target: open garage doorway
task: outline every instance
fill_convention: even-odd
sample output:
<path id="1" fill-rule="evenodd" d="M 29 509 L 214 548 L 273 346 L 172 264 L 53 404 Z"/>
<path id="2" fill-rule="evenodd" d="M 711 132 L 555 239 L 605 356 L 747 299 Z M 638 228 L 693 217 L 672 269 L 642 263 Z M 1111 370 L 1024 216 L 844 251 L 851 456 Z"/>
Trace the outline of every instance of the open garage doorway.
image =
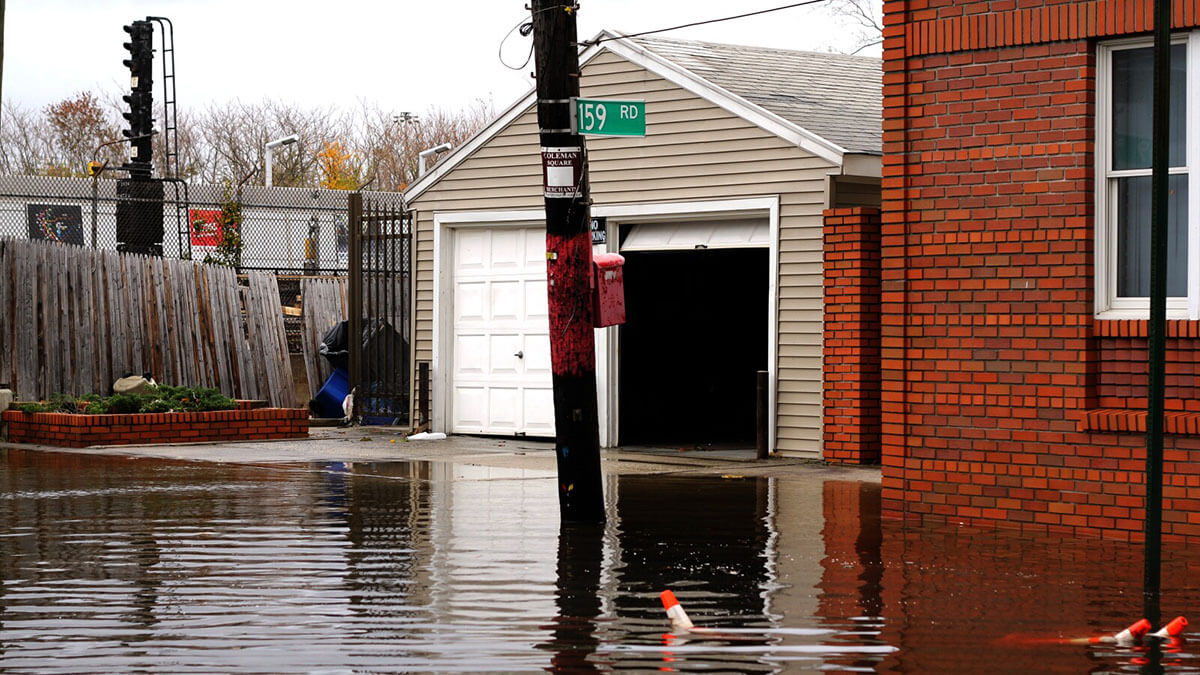
<path id="1" fill-rule="evenodd" d="M 621 328 L 619 350 L 619 444 L 688 447 L 754 447 L 756 435 L 756 373 L 768 367 L 769 319 L 769 251 L 765 248 L 739 248 L 626 252 L 625 256 L 626 322 Z"/>

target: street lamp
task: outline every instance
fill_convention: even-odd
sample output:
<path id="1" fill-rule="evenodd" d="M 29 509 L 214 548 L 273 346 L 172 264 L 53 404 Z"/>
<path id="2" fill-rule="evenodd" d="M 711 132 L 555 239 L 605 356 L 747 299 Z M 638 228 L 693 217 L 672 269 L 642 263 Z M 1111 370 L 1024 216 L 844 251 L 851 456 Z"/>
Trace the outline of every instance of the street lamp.
<path id="1" fill-rule="evenodd" d="M 450 143 L 442 143 L 438 145 L 419 152 L 418 154 L 419 166 L 419 170 L 418 177 L 423 176 L 426 172 L 425 159 L 431 155 L 449 150 L 453 147 Z"/>
<path id="2" fill-rule="evenodd" d="M 392 120 L 394 125 L 400 126 L 402 131 L 402 148 L 399 180 L 401 184 L 397 189 L 401 189 L 409 183 L 407 174 L 409 143 L 409 126 L 414 125 L 419 123 L 419 116 L 410 112 L 405 111 L 393 116 Z"/>
<path id="3" fill-rule="evenodd" d="M 289 145 L 295 143 L 299 140 L 297 135 L 293 134 L 288 136 L 268 142 L 265 146 L 265 187 L 271 187 L 273 183 L 272 153 L 275 148 Z"/>

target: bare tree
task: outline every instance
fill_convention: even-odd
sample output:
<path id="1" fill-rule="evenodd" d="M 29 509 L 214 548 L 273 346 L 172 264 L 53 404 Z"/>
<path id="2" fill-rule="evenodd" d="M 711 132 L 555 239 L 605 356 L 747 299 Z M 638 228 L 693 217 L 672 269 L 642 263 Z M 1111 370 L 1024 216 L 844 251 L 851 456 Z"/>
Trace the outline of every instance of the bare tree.
<path id="1" fill-rule="evenodd" d="M 883 34 L 882 15 L 882 5 L 881 0 L 835 0 L 830 6 L 833 12 L 847 20 L 856 27 L 856 47 L 851 53 L 856 53 L 866 48 L 881 43 Z"/>
<path id="2" fill-rule="evenodd" d="M 42 173 L 46 162 L 51 153 L 49 128 L 42 117 L 7 100 L 3 105 L 3 123 L 0 127 L 0 170 L 7 174 L 33 175 Z"/>
<path id="3" fill-rule="evenodd" d="M 111 162 L 123 161 L 120 147 L 108 145 L 120 138 L 117 123 L 110 113 L 91 92 L 82 92 L 72 97 L 49 105 L 37 112 L 20 107 L 10 102 L 4 104 L 4 123 L 0 128 L 0 169 L 7 173 L 41 175 L 72 176 L 86 176 L 88 163 L 94 159 Z"/>
<path id="4" fill-rule="evenodd" d="M 299 142 L 273 154 L 273 183 L 278 186 L 314 186 L 318 183 L 317 166 L 317 153 L 339 138 L 338 130 L 350 125 L 346 116 L 331 108 L 311 110 L 292 108 L 274 100 L 256 104 L 235 103 L 210 107 L 199 123 L 199 134 L 212 152 L 203 177 L 208 180 L 238 180 L 265 164 L 265 144 L 281 137 L 294 134 L 299 137 Z M 261 169 L 251 182 L 262 184 L 265 178 Z"/>
<path id="5" fill-rule="evenodd" d="M 456 148 L 485 126 L 494 116 L 493 106 L 482 100 L 478 100 L 470 107 L 458 112 L 431 108 L 420 114 L 386 112 L 377 106 L 362 105 L 358 113 L 355 151 L 366 160 L 367 173 L 374 178 L 373 187 L 382 190 L 400 191 L 416 180 L 419 174 L 419 152 L 446 143 Z"/>
<path id="6" fill-rule="evenodd" d="M 462 112 L 432 108 L 418 115 L 394 113 L 365 103 L 351 113 L 334 108 L 306 109 L 268 100 L 257 103 L 230 102 L 198 111 L 180 109 L 172 149 L 179 158 L 179 178 L 207 183 L 237 182 L 256 172 L 248 181 L 255 185 L 264 183 L 265 145 L 270 141 L 295 133 L 299 142 L 276 150 L 273 155 L 273 183 L 278 186 L 312 187 L 330 183 L 330 161 L 336 157 L 340 167 L 336 184 L 342 188 L 358 181 L 370 183 L 372 189 L 401 190 L 418 177 L 418 152 L 443 143 L 459 146 L 494 117 L 491 105 L 480 101 Z M 99 98 L 87 91 L 37 112 L 6 101 L 0 131 L 0 171 L 12 174 L 84 175 L 98 144 L 123 140 L 121 114 L 128 109 L 117 91 Z M 154 164 L 159 174 L 166 174 L 166 153 L 162 120 L 155 120 L 159 131 L 154 140 Z M 100 159 L 118 167 L 128 159 L 128 144 L 119 142 L 102 149 Z"/>

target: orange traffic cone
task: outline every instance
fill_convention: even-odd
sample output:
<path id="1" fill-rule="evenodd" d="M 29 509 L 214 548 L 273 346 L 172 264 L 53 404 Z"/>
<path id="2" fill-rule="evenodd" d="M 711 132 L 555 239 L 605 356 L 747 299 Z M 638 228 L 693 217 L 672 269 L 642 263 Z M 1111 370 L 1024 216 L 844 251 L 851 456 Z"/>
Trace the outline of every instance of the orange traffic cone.
<path id="1" fill-rule="evenodd" d="M 1070 644 L 1115 644 L 1123 646 L 1131 645 L 1137 642 L 1150 631 L 1151 625 L 1148 620 L 1143 618 L 1113 636 L 1101 636 L 1069 640 Z"/>
<path id="2" fill-rule="evenodd" d="M 690 630 L 695 626 L 679 603 L 672 591 L 666 590 L 659 595 L 668 616 L 670 618 L 673 629 L 684 631 Z"/>
<path id="3" fill-rule="evenodd" d="M 1173 638 L 1181 634 L 1188 624 L 1187 619 L 1182 616 L 1178 616 L 1158 631 L 1150 634 L 1152 636 L 1161 639 L 1166 639 Z"/>

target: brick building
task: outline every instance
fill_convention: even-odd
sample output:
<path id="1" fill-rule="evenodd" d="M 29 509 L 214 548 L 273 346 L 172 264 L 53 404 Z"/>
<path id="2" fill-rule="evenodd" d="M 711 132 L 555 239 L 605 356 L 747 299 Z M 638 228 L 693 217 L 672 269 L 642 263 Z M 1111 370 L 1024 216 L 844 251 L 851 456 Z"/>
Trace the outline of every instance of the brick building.
<path id="1" fill-rule="evenodd" d="M 884 467 L 883 509 L 892 515 L 1020 526 L 1126 539 L 1142 537 L 1147 349 L 1152 2 L 1148 0 L 999 0 L 963 3 L 946 0 L 885 1 L 883 214 L 857 209 L 826 212 L 825 443 L 841 443 L 850 462 L 880 456 Z M 1200 122 L 1200 1 L 1175 0 L 1171 19 L 1176 32 L 1173 56 L 1169 299 L 1164 533 L 1169 537 L 1200 535 L 1200 259 Z"/>

